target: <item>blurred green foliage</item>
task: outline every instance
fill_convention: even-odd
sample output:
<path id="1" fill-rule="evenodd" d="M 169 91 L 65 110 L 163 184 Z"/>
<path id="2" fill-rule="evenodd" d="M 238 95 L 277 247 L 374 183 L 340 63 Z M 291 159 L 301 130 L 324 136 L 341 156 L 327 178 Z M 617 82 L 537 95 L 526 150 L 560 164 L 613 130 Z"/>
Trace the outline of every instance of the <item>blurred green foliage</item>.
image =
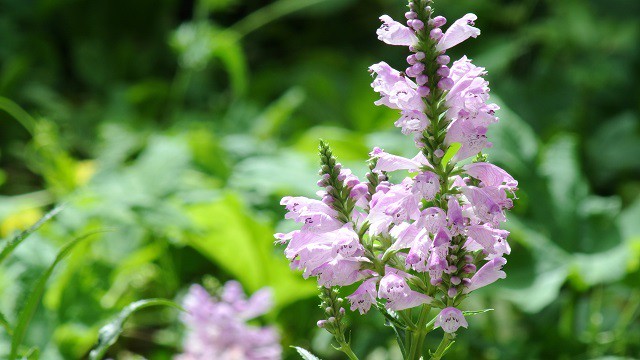
<path id="1" fill-rule="evenodd" d="M 396 113 L 376 106 L 366 67 L 382 59 L 402 69 L 404 50 L 379 44 L 374 33 L 383 12 L 400 18 L 405 2 L 396 0 L 153 0 L 130 1 L 116 0 L 0 0 L 0 231 L 4 247 L 18 230 L 30 227 L 54 203 L 67 202 L 65 210 L 18 246 L 0 269 L 0 321 L 11 330 L 37 282 L 65 242 L 91 231 L 110 228 L 95 241 L 79 243 L 48 280 L 42 303 L 31 320 L 21 351 L 37 347 L 42 359 L 85 359 L 98 338 L 98 330 L 130 303 L 145 298 L 179 299 L 189 284 L 214 276 L 222 281 L 236 277 L 250 293 L 265 285 L 275 288 L 277 307 L 265 320 L 280 327 L 284 345 L 300 345 L 327 359 L 337 358 L 327 334 L 314 328 L 319 312 L 314 282 L 291 272 L 270 234 L 285 230 L 278 201 L 282 195 L 314 195 L 317 138 L 328 140 L 343 163 L 363 175 L 368 150 L 375 145 L 403 155 L 411 155 L 413 144 L 392 126 Z M 491 307 L 496 311 L 470 318 L 470 329 L 460 335 L 450 359 L 620 359 L 640 355 L 640 143 L 640 88 L 634 83 L 640 76 L 640 3 L 624 0 L 437 0 L 436 7 L 451 21 L 469 11 L 478 14 L 482 36 L 453 50 L 453 56 L 466 54 L 487 69 L 502 121 L 489 131 L 494 144 L 489 159 L 510 171 L 520 182 L 519 198 L 508 223 L 513 245 L 505 280 L 479 293 L 467 305 L 470 310 Z M 180 349 L 181 331 L 175 310 L 153 308 L 134 314 L 109 355 L 119 359 L 135 359 L 135 353 L 151 359 L 168 359 Z M 370 359 L 398 358 L 398 350 L 391 347 L 393 336 L 380 317 L 351 315 L 354 350 Z M 0 354 L 9 354 L 10 338 L 4 330 L 0 331 Z M 287 350 L 286 358 L 296 359 L 295 350 Z"/>

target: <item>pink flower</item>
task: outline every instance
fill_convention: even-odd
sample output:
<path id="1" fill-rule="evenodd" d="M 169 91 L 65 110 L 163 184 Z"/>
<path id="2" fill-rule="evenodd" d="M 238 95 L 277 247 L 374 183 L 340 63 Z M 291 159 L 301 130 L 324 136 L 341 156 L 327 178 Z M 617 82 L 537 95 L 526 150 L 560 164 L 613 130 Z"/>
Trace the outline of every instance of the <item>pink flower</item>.
<path id="1" fill-rule="evenodd" d="M 462 188 L 462 191 L 471 204 L 472 204 L 475 215 L 482 221 L 497 226 L 498 223 L 506 220 L 501 204 L 506 205 L 506 196 L 503 190 L 502 194 L 504 197 L 497 193 L 489 191 L 492 188 L 481 188 L 470 186 Z"/>
<path id="2" fill-rule="evenodd" d="M 424 294 L 411 290 L 406 281 L 408 274 L 399 270 L 387 266 L 385 269 L 385 275 L 380 282 L 378 293 L 378 297 L 387 300 L 386 307 L 389 309 L 397 311 L 415 307 L 428 302 L 432 301 L 432 298 Z"/>
<path id="3" fill-rule="evenodd" d="M 517 191 L 518 182 L 510 175 L 506 171 L 499 167 L 490 163 L 478 162 L 479 163 L 474 163 L 464 166 L 465 171 L 471 176 L 481 181 L 481 186 L 486 187 L 494 187 L 503 188 L 511 192 Z"/>
<path id="4" fill-rule="evenodd" d="M 418 40 L 413 30 L 395 21 L 387 15 L 384 15 L 379 18 L 383 23 L 377 31 L 378 39 L 390 45 L 394 45 L 409 46 L 417 44 Z"/>
<path id="5" fill-rule="evenodd" d="M 272 307 L 271 292 L 267 289 L 262 289 L 248 299 L 237 282 L 232 281 L 225 284 L 221 297 L 217 298 L 209 294 L 205 289 L 198 285 L 192 285 L 183 301 L 183 306 L 187 311 L 180 317 L 187 329 L 184 344 L 184 352 L 174 359 L 179 360 L 224 359 L 273 360 L 281 359 L 282 348 L 279 343 L 279 336 L 275 329 L 270 327 L 259 327 L 248 325 L 247 321 L 265 313 Z"/>
<path id="6" fill-rule="evenodd" d="M 372 199 L 370 212 L 367 218 L 371 225 L 369 231 L 371 235 L 387 233 L 392 224 L 399 224 L 410 219 L 416 220 L 420 215 L 419 202 L 419 198 L 414 195 L 412 191 L 412 179 L 407 177 L 401 184 L 392 185 L 388 192 L 384 193 L 378 192 L 373 195 Z"/>
<path id="7" fill-rule="evenodd" d="M 414 179 L 413 192 L 419 195 L 426 200 L 429 201 L 433 200 L 440 189 L 440 182 L 438 176 L 432 172 L 426 171 L 418 174 Z"/>
<path id="8" fill-rule="evenodd" d="M 414 159 L 410 159 L 390 154 L 380 150 L 374 153 L 373 157 L 377 158 L 376 166 L 374 170 L 377 171 L 383 171 L 387 172 L 401 170 L 409 170 L 414 171 L 420 168 L 422 164 Z"/>
<path id="9" fill-rule="evenodd" d="M 473 225 L 468 227 L 467 230 L 468 239 L 465 247 L 470 251 L 483 250 L 487 254 L 493 255 L 493 257 L 500 256 L 504 254 L 510 254 L 511 249 L 506 239 L 510 233 L 506 230 L 496 229 L 487 224 L 482 225 Z"/>
<path id="10" fill-rule="evenodd" d="M 394 124 L 397 127 L 401 128 L 402 133 L 406 135 L 413 133 L 420 133 L 425 130 L 429 122 L 427 116 L 421 111 L 410 110 L 408 111 L 402 111 L 401 116 Z"/>
<path id="11" fill-rule="evenodd" d="M 453 158 L 454 161 L 460 161 L 477 154 L 485 148 L 493 146 L 487 140 L 486 135 L 487 127 L 476 127 L 470 120 L 460 119 L 455 121 L 451 124 L 445 137 L 445 144 L 450 145 L 455 142 L 461 143 L 461 147 L 457 154 Z"/>
<path id="12" fill-rule="evenodd" d="M 416 91 L 417 85 L 405 76 L 396 70 L 392 68 L 385 62 L 381 62 L 371 66 L 369 69 L 372 74 L 375 73 L 376 75 L 372 84 L 373 89 L 383 97 L 374 103 L 377 105 L 384 105 L 390 108 L 406 111 L 412 111 L 423 112 L 425 106 L 423 100 Z"/>
<path id="13" fill-rule="evenodd" d="M 476 21 L 478 16 L 470 13 L 455 21 L 447 30 L 439 41 L 435 49 L 440 52 L 444 51 L 466 40 L 470 37 L 476 37 L 481 34 L 478 28 L 473 27 L 475 19 Z"/>
<path id="14" fill-rule="evenodd" d="M 287 196 L 282 199 L 280 204 L 285 206 L 288 211 L 284 219 L 292 219 L 299 223 L 303 223 L 302 230 L 307 230 L 317 232 L 331 231 L 339 228 L 343 225 L 337 218 L 337 212 L 332 208 L 321 201 L 302 197 L 293 197 Z"/>
<path id="15" fill-rule="evenodd" d="M 460 327 L 468 328 L 468 324 L 464 316 L 460 310 L 454 307 L 447 307 L 441 311 L 437 317 L 433 327 L 441 327 L 447 333 L 455 333 L 458 329 Z"/>
<path id="16" fill-rule="evenodd" d="M 330 261 L 317 268 L 313 271 L 312 275 L 318 277 L 318 284 L 325 287 L 340 286 L 345 286 L 350 285 L 360 280 L 363 276 L 360 271 L 362 263 L 370 261 L 364 257 L 344 257 L 339 255 Z"/>
<path id="17" fill-rule="evenodd" d="M 502 271 L 502 267 L 506 264 L 506 260 L 502 257 L 498 257 L 489 261 L 477 271 L 471 279 L 469 285 L 464 289 L 464 293 L 468 293 L 472 291 L 490 284 L 500 279 L 506 278 L 506 273 Z"/>
<path id="18" fill-rule="evenodd" d="M 435 234 L 442 228 L 446 226 L 446 218 L 447 216 L 443 210 L 437 207 L 430 207 L 423 210 L 420 217 L 416 222 L 416 226 L 425 228 L 430 234 Z"/>
<path id="19" fill-rule="evenodd" d="M 378 277 L 374 277 L 364 281 L 358 288 L 354 293 L 346 297 L 350 301 L 351 305 L 351 310 L 355 311 L 356 308 L 362 314 L 367 313 L 372 305 L 376 302 L 376 285 L 379 279 Z"/>

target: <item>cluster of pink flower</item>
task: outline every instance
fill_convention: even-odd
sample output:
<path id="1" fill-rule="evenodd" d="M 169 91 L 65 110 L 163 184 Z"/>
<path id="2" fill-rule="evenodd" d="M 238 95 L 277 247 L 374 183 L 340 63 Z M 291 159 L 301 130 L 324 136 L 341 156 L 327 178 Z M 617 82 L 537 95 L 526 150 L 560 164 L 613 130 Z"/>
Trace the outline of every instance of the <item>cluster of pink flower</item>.
<path id="1" fill-rule="evenodd" d="M 320 152 L 322 163 L 319 200 L 300 197 L 284 197 L 281 203 L 288 211 L 286 217 L 302 224 L 301 230 L 275 236 L 282 243 L 288 243 L 285 253 L 293 268 L 303 270 L 305 277 L 316 276 L 321 286 L 345 286 L 363 280 L 358 289 L 348 297 L 352 309 L 364 314 L 379 300 L 384 300 L 387 309 L 397 311 L 425 304 L 443 309 L 434 323 L 450 333 L 467 324 L 462 313 L 457 307 L 468 293 L 506 276 L 502 269 L 506 262 L 503 255 L 509 254 L 508 232 L 498 227 L 505 219 L 504 210 L 511 208 L 518 182 L 501 168 L 487 162 L 481 150 L 491 146 L 486 137 L 487 127 L 499 119 L 494 115 L 499 106 L 489 102 L 489 84 L 483 77 L 485 70 L 464 57 L 448 66 L 450 59 L 445 50 L 481 33 L 474 25 L 476 15 L 468 14 L 456 21 L 444 32 L 440 29 L 447 22 L 443 16 L 432 17 L 433 10 L 426 0 L 410 1 L 406 26 L 385 15 L 380 18 L 383 24 L 377 32 L 379 39 L 388 44 L 407 46 L 412 53 L 407 59 L 409 66 L 403 74 L 382 62 L 369 67 L 375 78 L 371 87 L 382 96 L 376 104 L 400 110 L 400 119 L 394 123 L 404 134 L 413 136 L 418 152 L 413 159 L 398 157 L 375 147 L 371 153 L 371 171 L 363 182 L 337 162 L 326 144 L 321 143 Z M 398 184 L 389 183 L 387 172 L 407 171 L 411 174 Z"/>
<path id="2" fill-rule="evenodd" d="M 247 300 L 240 284 L 234 281 L 230 281 L 225 284 L 219 297 L 211 296 L 203 287 L 193 284 L 183 302 L 183 306 L 186 311 L 182 319 L 187 328 L 184 346 L 184 353 L 177 356 L 174 360 L 196 360 L 211 359 L 230 360 L 235 359 L 258 360 L 276 360 L 281 359 L 282 348 L 279 342 L 280 338 L 276 330 L 270 327 L 257 327 L 249 325 L 246 322 L 267 312 L 272 306 L 271 291 L 267 289 L 260 290 Z"/>

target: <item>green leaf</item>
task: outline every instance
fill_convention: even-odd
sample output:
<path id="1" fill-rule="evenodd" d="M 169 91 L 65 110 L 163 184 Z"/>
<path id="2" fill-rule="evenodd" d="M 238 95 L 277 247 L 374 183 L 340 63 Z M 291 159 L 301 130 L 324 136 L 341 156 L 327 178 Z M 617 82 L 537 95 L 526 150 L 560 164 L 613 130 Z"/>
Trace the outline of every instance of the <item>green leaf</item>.
<path id="1" fill-rule="evenodd" d="M 501 107 L 500 114 L 501 122 L 489 126 L 487 137 L 493 142 L 493 147 L 486 150 L 491 161 L 502 165 L 517 178 L 522 179 L 531 177 L 531 170 L 533 162 L 538 153 L 538 140 L 532 128 L 517 115 L 512 111 L 498 98 L 492 95 L 492 100 Z"/>
<path id="2" fill-rule="evenodd" d="M 54 261 L 47 270 L 38 280 L 26 300 L 25 305 L 20 314 L 14 332 L 11 343 L 11 352 L 8 360 L 15 360 L 18 355 L 19 348 L 26 334 L 26 331 L 37 309 L 45 289 L 46 284 L 57 264 L 70 254 L 70 253 L 77 244 L 90 237 L 99 233 L 105 232 L 105 230 L 98 230 L 86 234 L 68 242 L 59 252 Z"/>
<path id="3" fill-rule="evenodd" d="M 320 360 L 320 359 L 307 350 L 303 348 L 295 346 L 292 346 L 292 348 L 296 349 L 303 359 L 308 360 Z"/>
<path id="4" fill-rule="evenodd" d="M 494 311 L 494 309 L 482 309 L 484 310 L 468 311 L 464 311 L 462 312 L 464 316 L 471 316 L 485 313 L 490 311 Z"/>
<path id="5" fill-rule="evenodd" d="M 145 299 L 129 304 L 110 322 L 101 328 L 99 332 L 98 343 L 94 349 L 90 352 L 89 357 L 90 360 L 99 360 L 103 358 L 109 347 L 115 344 L 123 330 L 123 326 L 124 324 L 134 312 L 146 308 L 156 306 L 166 306 L 175 308 L 185 312 L 185 310 L 174 302 L 166 299 Z"/>
<path id="6" fill-rule="evenodd" d="M 7 243 L 4 246 L 0 252 L 0 265 L 6 257 L 10 255 L 13 250 L 23 241 L 27 239 L 31 234 L 39 229 L 42 225 L 55 216 L 64 209 L 64 204 L 56 207 L 46 214 L 32 226 L 28 229 L 22 232 Z"/>
<path id="7" fill-rule="evenodd" d="M 443 157 L 441 163 L 443 167 L 447 167 L 446 166 L 451 159 L 457 154 L 461 147 L 461 143 L 457 142 L 453 142 L 449 147 Z"/>
<path id="8" fill-rule="evenodd" d="M 0 325 L 5 328 L 5 330 L 11 337 L 13 333 L 11 326 L 5 316 L 0 311 Z"/>
<path id="9" fill-rule="evenodd" d="M 32 347 L 26 352 L 22 359 L 25 360 L 38 360 L 40 355 L 40 350 L 36 347 Z"/>
<path id="10" fill-rule="evenodd" d="M 253 131 L 257 138 L 264 140 L 271 138 L 291 116 L 295 110 L 299 108 L 306 96 L 304 91 L 300 88 L 294 87 L 285 92 L 282 96 L 271 104 L 264 111 L 255 121 L 255 127 Z"/>

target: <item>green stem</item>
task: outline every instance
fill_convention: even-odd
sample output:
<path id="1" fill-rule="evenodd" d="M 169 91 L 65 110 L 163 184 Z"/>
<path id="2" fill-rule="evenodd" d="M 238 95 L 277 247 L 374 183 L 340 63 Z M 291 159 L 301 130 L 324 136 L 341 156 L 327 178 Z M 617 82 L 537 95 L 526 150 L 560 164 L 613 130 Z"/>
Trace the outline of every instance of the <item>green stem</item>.
<path id="1" fill-rule="evenodd" d="M 432 355 L 431 360 L 440 360 L 448 348 L 448 346 L 452 339 L 450 335 L 451 334 L 445 333 L 442 340 L 437 349 L 435 353 Z"/>
<path id="2" fill-rule="evenodd" d="M 350 346 L 346 341 L 342 340 L 343 341 L 339 341 L 340 345 L 341 346 L 337 349 L 340 351 L 344 353 L 348 356 L 350 360 L 359 360 L 358 358 L 352 350 Z"/>
<path id="3" fill-rule="evenodd" d="M 426 327 L 427 321 L 427 317 L 431 307 L 427 305 L 422 305 L 420 314 L 416 329 L 411 335 L 411 342 L 409 355 L 407 359 L 410 360 L 419 360 L 422 355 L 425 337 L 428 332 Z"/>

